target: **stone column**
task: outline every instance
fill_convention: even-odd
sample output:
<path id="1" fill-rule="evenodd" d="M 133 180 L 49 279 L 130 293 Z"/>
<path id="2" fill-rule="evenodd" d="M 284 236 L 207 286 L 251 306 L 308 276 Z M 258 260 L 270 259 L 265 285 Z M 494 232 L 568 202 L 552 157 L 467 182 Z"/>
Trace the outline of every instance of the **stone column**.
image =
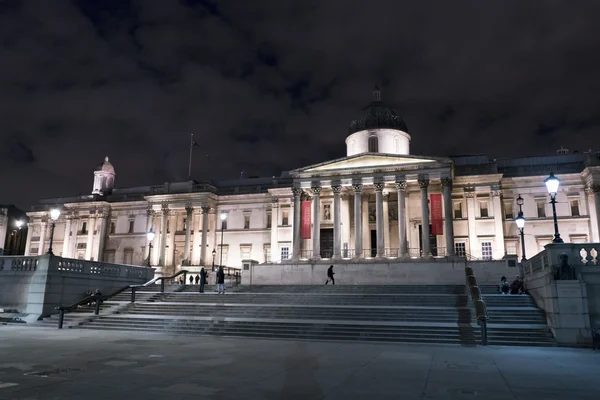
<path id="1" fill-rule="evenodd" d="M 185 208 L 186 214 L 186 229 L 185 236 L 184 255 L 183 259 L 187 262 L 188 265 L 191 265 L 190 249 L 191 241 L 191 228 L 193 220 L 192 215 L 193 217 L 193 207 L 189 206 Z"/>
<path id="2" fill-rule="evenodd" d="M 301 253 L 301 227 L 302 229 L 301 222 L 302 217 L 301 214 L 301 200 L 302 190 L 299 188 L 292 188 L 293 196 L 293 204 L 294 208 L 293 221 L 293 246 L 292 259 L 296 260 L 300 259 Z M 273 217 L 271 217 L 271 224 L 273 227 Z"/>
<path id="3" fill-rule="evenodd" d="M 398 219 L 399 241 L 399 253 L 400 257 L 404 257 L 408 255 L 408 247 L 406 227 L 406 181 L 397 181 L 396 185 L 398 196 Z"/>
<path id="4" fill-rule="evenodd" d="M 320 259 L 320 197 L 321 187 L 312 187 L 313 197 L 313 240 L 312 259 Z"/>
<path id="5" fill-rule="evenodd" d="M 30 255 L 31 241 L 33 231 L 32 228 L 33 224 L 28 222 L 27 225 L 27 233 L 26 244 L 24 254 L 25 256 L 29 256 Z"/>
<path id="6" fill-rule="evenodd" d="M 271 262 L 279 261 L 281 255 L 278 250 L 278 220 L 279 222 L 278 216 L 278 212 L 279 208 L 277 199 L 272 199 L 271 208 L 271 234 L 270 238 L 271 248 Z M 295 212 L 294 217 L 295 219 Z"/>
<path id="7" fill-rule="evenodd" d="M 100 225 L 99 223 L 98 232 L 97 248 L 94 256 L 96 261 L 102 261 L 103 252 L 106 234 L 107 222 L 108 212 L 104 212 L 100 214 L 99 219 Z"/>
<path id="8" fill-rule="evenodd" d="M 499 259 L 505 256 L 505 252 L 504 238 L 503 227 L 503 220 L 501 198 L 501 191 L 497 190 L 493 190 L 491 194 L 493 206 L 495 235 L 495 248 L 493 256 L 494 259 Z"/>
<path id="9" fill-rule="evenodd" d="M 42 255 L 45 254 L 45 245 L 46 237 L 47 225 L 47 221 L 42 221 L 41 224 L 40 236 L 38 250 L 38 255 Z"/>
<path id="10" fill-rule="evenodd" d="M 590 219 L 591 231 L 591 235 L 590 242 L 600 242 L 600 184 L 591 184 L 586 187 L 586 192 L 588 196 L 588 212 Z"/>
<path id="11" fill-rule="evenodd" d="M 334 226 L 333 228 L 334 244 L 333 259 L 341 259 L 341 202 L 340 196 L 342 188 L 339 184 L 331 187 L 334 195 L 333 208 L 333 220 Z"/>
<path id="12" fill-rule="evenodd" d="M 163 268 L 166 264 L 166 258 L 165 260 L 166 255 L 167 233 L 167 223 L 169 211 L 167 204 L 163 204 L 162 207 L 161 230 L 160 248 L 159 265 Z"/>
<path id="13" fill-rule="evenodd" d="M 342 254 L 342 258 L 349 258 L 348 250 L 350 245 L 350 223 L 351 219 L 350 214 L 350 196 L 347 194 L 341 194 L 341 209 L 342 213 L 341 222 Z M 345 243 L 346 247 L 343 247 Z"/>
<path id="14" fill-rule="evenodd" d="M 198 210 L 200 209 L 196 209 L 192 216 L 193 221 L 192 226 L 193 233 L 192 234 L 192 240 L 190 254 L 190 258 L 192 265 L 204 265 L 200 257 L 200 238 L 201 226 L 200 222 L 201 218 L 201 211 Z"/>
<path id="15" fill-rule="evenodd" d="M 385 256 L 384 230 L 383 209 L 383 194 L 384 182 L 376 182 L 374 184 L 376 192 L 376 232 L 377 244 L 376 249 L 377 253 L 375 257 L 380 258 Z"/>
<path id="16" fill-rule="evenodd" d="M 390 193 L 383 193 L 383 215 L 384 237 L 384 249 L 391 249 L 390 242 L 391 237 L 390 232 L 389 207 L 389 201 Z"/>
<path id="17" fill-rule="evenodd" d="M 206 266 L 206 256 L 208 232 L 209 220 L 209 215 L 210 207 L 206 206 L 202 206 L 202 227 L 201 240 L 200 261 L 200 265 Z"/>
<path id="18" fill-rule="evenodd" d="M 151 230 L 153 230 L 154 218 L 155 213 L 154 212 L 151 208 L 147 208 L 147 218 L 146 231 L 146 235 Z M 148 240 L 147 235 L 146 236 L 145 240 L 146 246 L 145 248 L 146 254 L 143 255 L 144 260 L 147 260 L 147 256 L 151 258 L 151 254 L 150 256 L 148 256 L 149 246 L 152 243 Z M 157 233 L 154 230 L 155 234 Z"/>
<path id="19" fill-rule="evenodd" d="M 362 184 L 353 184 L 354 196 L 354 225 L 355 237 L 354 254 L 354 258 L 362 258 L 363 243 L 362 234 Z"/>
<path id="20" fill-rule="evenodd" d="M 70 215 L 66 215 L 68 216 L 65 216 L 66 221 L 65 222 L 65 231 L 64 236 L 62 253 L 62 257 L 67 258 L 73 258 L 70 254 L 70 242 L 71 236 L 70 238 L 72 220 Z"/>
<path id="21" fill-rule="evenodd" d="M 421 200 L 422 218 L 422 237 L 421 239 L 423 244 L 422 247 L 422 256 L 427 257 L 431 255 L 430 242 L 429 215 L 428 192 L 429 179 L 419 179 L 418 183 L 420 187 Z"/>
<path id="22" fill-rule="evenodd" d="M 465 191 L 465 194 L 467 206 L 467 219 L 468 229 L 469 243 L 469 247 L 467 251 L 470 255 L 478 258 L 481 257 L 481 248 L 478 246 L 475 213 L 475 191 Z"/>
<path id="23" fill-rule="evenodd" d="M 93 248 L 93 244 L 95 225 L 95 218 L 91 216 L 90 216 L 88 220 L 88 224 L 87 225 L 88 231 L 86 249 L 85 258 L 86 260 L 90 260 L 94 257 L 92 252 Z"/>
<path id="24" fill-rule="evenodd" d="M 454 241 L 453 218 L 453 206 L 451 194 L 452 190 L 452 178 L 443 178 L 441 182 L 443 189 L 444 215 L 444 222 L 446 246 L 446 255 L 451 257 L 455 255 Z"/>

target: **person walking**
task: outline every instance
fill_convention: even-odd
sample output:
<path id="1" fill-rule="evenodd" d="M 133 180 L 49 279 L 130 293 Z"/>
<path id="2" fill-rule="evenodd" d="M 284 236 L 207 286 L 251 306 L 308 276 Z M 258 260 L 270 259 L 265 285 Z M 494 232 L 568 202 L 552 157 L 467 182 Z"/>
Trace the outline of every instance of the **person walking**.
<path id="1" fill-rule="evenodd" d="M 332 284 L 335 285 L 334 274 L 335 274 L 333 271 L 333 265 L 332 265 L 328 268 L 327 273 L 327 279 L 325 284 L 326 286 L 331 279 Z"/>
<path id="2" fill-rule="evenodd" d="M 218 294 L 222 294 L 221 293 L 225 294 L 225 288 L 224 283 L 225 275 L 222 267 L 220 266 L 217 272 L 217 284 Z"/>
<path id="3" fill-rule="evenodd" d="M 207 280 L 207 274 L 204 268 L 201 268 L 199 281 L 200 283 L 199 291 L 200 293 L 204 293 L 204 285 L 206 284 Z"/>

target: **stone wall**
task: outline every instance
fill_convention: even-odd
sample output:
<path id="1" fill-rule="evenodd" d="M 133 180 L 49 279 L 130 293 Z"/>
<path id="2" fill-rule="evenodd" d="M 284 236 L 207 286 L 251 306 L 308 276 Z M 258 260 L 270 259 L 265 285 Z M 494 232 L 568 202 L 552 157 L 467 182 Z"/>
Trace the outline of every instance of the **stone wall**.
<path id="1" fill-rule="evenodd" d="M 372 260 L 361 262 L 333 262 L 336 284 L 346 285 L 427 284 L 452 284 L 461 285 L 465 283 L 464 269 L 466 265 L 471 266 L 480 284 L 497 284 L 502 276 L 510 277 L 518 274 L 518 269 L 514 267 L 508 267 L 506 260 L 489 261 L 451 261 L 439 259 L 417 260 L 404 261 Z M 251 265 L 242 271 L 242 284 L 249 285 L 317 285 L 324 284 L 326 279 L 326 272 L 331 263 L 327 261 L 288 263 L 286 264 L 269 264 Z"/>
<path id="2" fill-rule="evenodd" d="M 131 284 L 142 284 L 152 279 L 155 271 L 151 268 L 94 262 L 63 258 L 50 255 L 33 257 L 0 257 L 0 308 L 15 310 L 29 314 L 26 320 L 34 320 L 55 312 L 55 307 L 73 303 L 83 298 L 85 293 L 89 290 L 100 289 L 104 295 Z"/>

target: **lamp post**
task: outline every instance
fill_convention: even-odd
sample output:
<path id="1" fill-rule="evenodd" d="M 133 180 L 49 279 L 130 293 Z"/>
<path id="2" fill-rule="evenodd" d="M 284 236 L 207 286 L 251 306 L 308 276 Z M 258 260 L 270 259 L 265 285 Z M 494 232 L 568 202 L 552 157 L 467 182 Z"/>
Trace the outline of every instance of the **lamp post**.
<path id="1" fill-rule="evenodd" d="M 519 210 L 517 218 L 516 217 L 515 222 L 520 232 L 521 243 L 522 257 L 521 262 L 526 261 L 525 249 L 524 234 L 524 226 L 526 221 L 523 215 L 522 208 L 522 206 L 524 202 L 523 198 L 519 195 L 517 199 L 517 203 L 519 206 Z"/>
<path id="2" fill-rule="evenodd" d="M 151 255 L 152 249 L 153 247 L 152 242 L 155 236 L 155 232 L 151 229 L 147 233 L 148 246 L 149 250 L 148 253 L 147 266 L 150 267 L 151 267 Z"/>
<path id="3" fill-rule="evenodd" d="M 47 254 L 49 254 L 53 255 L 52 247 L 53 243 L 53 237 L 55 228 L 55 224 L 58 219 L 60 215 L 60 210 L 55 208 L 50 211 L 50 217 L 52 221 L 51 227 L 51 231 L 49 247 Z"/>
<path id="4" fill-rule="evenodd" d="M 222 221 L 221 230 L 221 242 L 220 257 L 220 261 L 219 265 L 220 267 L 222 266 L 222 262 L 223 244 L 224 224 L 227 218 L 227 213 L 223 212 L 220 215 L 221 223 Z"/>
<path id="5" fill-rule="evenodd" d="M 212 254 L 212 271 L 214 272 L 216 252 L 216 249 L 213 249 Z"/>
<path id="6" fill-rule="evenodd" d="M 564 243 L 559 233 L 557 220 L 556 205 L 556 195 L 560 184 L 560 180 L 554 176 L 555 175 L 551 172 L 549 177 L 544 181 L 545 184 L 551 199 L 552 208 L 553 214 L 555 235 L 554 236 L 553 243 Z"/>

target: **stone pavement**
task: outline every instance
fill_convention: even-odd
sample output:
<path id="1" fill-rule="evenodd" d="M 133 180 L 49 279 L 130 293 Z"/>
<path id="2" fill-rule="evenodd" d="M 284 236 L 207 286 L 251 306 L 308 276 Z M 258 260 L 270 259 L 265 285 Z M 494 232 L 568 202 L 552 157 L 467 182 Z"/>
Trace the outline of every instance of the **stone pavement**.
<path id="1" fill-rule="evenodd" d="M 143 333 L 50 329 L 0 325 L 0 399 L 52 400 L 57 399 L 113 400 L 141 398 L 146 400 L 161 399 L 341 399 L 473 399 L 568 400 L 600 398 L 600 351 L 583 349 L 507 347 L 463 347 L 455 345 L 406 345 L 239 339 L 211 337 L 174 336 L 152 333 Z"/>

